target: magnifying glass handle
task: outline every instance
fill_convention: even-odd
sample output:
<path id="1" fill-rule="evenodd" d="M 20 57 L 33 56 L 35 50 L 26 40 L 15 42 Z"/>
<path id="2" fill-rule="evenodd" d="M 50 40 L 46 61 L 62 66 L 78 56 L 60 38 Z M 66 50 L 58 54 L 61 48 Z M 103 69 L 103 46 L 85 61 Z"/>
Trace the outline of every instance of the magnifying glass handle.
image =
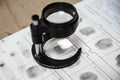
<path id="1" fill-rule="evenodd" d="M 37 56 L 42 54 L 43 52 L 43 46 L 46 41 L 46 39 L 47 41 L 49 37 L 48 34 L 49 34 L 48 31 L 47 25 L 44 23 L 42 19 L 39 19 L 39 16 L 35 14 L 35 15 L 32 16 L 32 24 L 30 26 L 32 38 L 32 41 L 35 46 L 35 51 Z"/>

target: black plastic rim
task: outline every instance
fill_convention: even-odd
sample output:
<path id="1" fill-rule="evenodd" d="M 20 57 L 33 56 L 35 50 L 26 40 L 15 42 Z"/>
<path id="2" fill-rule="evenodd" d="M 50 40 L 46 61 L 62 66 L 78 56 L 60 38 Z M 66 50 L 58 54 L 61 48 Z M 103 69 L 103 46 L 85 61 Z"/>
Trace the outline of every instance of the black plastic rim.
<path id="1" fill-rule="evenodd" d="M 43 9 L 42 13 L 42 17 L 43 21 L 51 27 L 57 28 L 56 27 L 56 26 L 62 28 L 63 27 L 64 28 L 63 24 L 64 25 L 66 25 L 66 27 L 70 27 L 68 26 L 75 23 L 73 22 L 77 22 L 79 16 L 78 15 L 76 8 L 72 5 L 68 3 L 64 2 L 58 2 L 50 4 Z M 58 11 L 63 11 L 69 14 L 73 17 L 70 21 L 63 23 L 56 23 L 50 22 L 47 20 L 46 19 L 49 15 L 55 12 L 57 12 Z"/>
<path id="2" fill-rule="evenodd" d="M 81 48 L 79 48 L 76 54 L 71 57 L 66 59 L 60 60 L 53 59 L 49 57 L 44 53 L 38 53 L 42 55 L 36 56 L 35 47 L 35 45 L 33 45 L 32 48 L 32 54 L 36 62 L 40 65 L 44 67 L 45 67 L 53 69 L 58 69 L 67 67 L 71 65 L 77 61 L 81 55 Z"/>

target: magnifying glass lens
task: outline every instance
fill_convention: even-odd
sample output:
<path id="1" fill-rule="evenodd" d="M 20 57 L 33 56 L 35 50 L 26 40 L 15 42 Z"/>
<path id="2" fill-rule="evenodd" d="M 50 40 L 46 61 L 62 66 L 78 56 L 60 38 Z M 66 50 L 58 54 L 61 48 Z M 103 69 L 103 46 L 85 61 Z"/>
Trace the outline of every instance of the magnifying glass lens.
<path id="1" fill-rule="evenodd" d="M 54 59 L 59 60 L 63 60 L 71 57 L 76 54 L 76 53 L 78 49 L 67 39 L 57 39 L 53 38 L 49 40 L 45 43 L 44 48 L 45 52 L 46 50 L 46 55 Z"/>
<path id="2" fill-rule="evenodd" d="M 69 14 L 63 11 L 58 11 L 56 12 L 55 12 L 51 14 L 46 18 L 49 22 L 56 23 L 64 23 L 69 21 L 73 19 L 73 18 L 74 17 Z"/>

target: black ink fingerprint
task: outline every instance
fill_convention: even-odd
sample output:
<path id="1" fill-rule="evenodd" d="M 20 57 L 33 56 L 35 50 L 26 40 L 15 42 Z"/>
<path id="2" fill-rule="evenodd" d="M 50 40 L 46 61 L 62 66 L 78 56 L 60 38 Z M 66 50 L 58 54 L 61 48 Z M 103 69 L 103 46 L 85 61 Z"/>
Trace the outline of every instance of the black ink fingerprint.
<path id="1" fill-rule="evenodd" d="M 0 62 L 0 67 L 4 67 L 5 65 L 5 63 L 1 61 Z"/>
<path id="2" fill-rule="evenodd" d="M 82 35 L 88 36 L 94 33 L 95 33 L 95 32 L 94 28 L 90 27 L 85 27 L 85 28 L 78 30 L 80 31 Z"/>
<path id="3" fill-rule="evenodd" d="M 105 38 L 100 40 L 95 44 L 95 46 L 100 49 L 107 49 L 113 46 L 112 40 L 107 38 Z"/>
<path id="4" fill-rule="evenodd" d="M 13 57 L 17 54 L 14 52 L 13 52 L 9 55 L 12 57 Z"/>
<path id="5" fill-rule="evenodd" d="M 117 55 L 115 59 L 116 59 L 116 63 L 119 68 L 120 66 L 120 54 L 118 55 Z"/>
<path id="6" fill-rule="evenodd" d="M 32 66 L 27 69 L 26 72 L 29 78 L 34 78 L 40 76 L 46 72 L 46 69 L 41 67 L 37 65 L 33 66 Z"/>
<path id="7" fill-rule="evenodd" d="M 98 80 L 98 78 L 96 74 L 92 72 L 86 72 L 80 75 L 80 80 Z"/>
<path id="8" fill-rule="evenodd" d="M 25 55 L 26 58 L 30 58 L 31 57 L 31 53 L 30 52 L 27 48 L 25 44 L 24 46 L 24 43 L 20 42 L 15 43 L 18 45 L 24 57 Z"/>
<path id="9" fill-rule="evenodd" d="M 22 51 L 22 54 L 27 58 L 31 57 L 30 52 L 28 49 L 26 49 Z"/>

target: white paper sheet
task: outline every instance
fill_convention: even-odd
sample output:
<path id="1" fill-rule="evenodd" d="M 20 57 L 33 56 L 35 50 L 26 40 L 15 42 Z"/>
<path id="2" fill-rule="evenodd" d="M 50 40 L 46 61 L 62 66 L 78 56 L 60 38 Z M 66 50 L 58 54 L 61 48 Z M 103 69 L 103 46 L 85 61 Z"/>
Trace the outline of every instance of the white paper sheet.
<path id="1" fill-rule="evenodd" d="M 54 42 L 50 44 L 52 45 L 54 44 L 53 48 L 52 49 L 54 50 L 49 50 L 49 48 L 47 48 L 50 53 L 48 56 L 55 57 L 59 59 L 68 57 L 74 54 L 79 47 L 82 47 L 82 54 L 80 58 L 76 63 L 69 67 L 62 69 L 54 70 L 45 68 L 37 64 L 34 60 L 31 53 L 31 47 L 32 43 L 29 26 L 26 28 L 16 33 L 1 40 L 0 41 L 0 80 L 120 80 L 120 1 L 118 0 L 84 0 L 74 6 L 77 8 L 79 14 L 80 20 L 78 27 L 75 33 L 71 36 L 67 38 L 74 45 L 66 50 L 62 50 Z M 50 45 L 46 46 L 49 47 Z"/>

